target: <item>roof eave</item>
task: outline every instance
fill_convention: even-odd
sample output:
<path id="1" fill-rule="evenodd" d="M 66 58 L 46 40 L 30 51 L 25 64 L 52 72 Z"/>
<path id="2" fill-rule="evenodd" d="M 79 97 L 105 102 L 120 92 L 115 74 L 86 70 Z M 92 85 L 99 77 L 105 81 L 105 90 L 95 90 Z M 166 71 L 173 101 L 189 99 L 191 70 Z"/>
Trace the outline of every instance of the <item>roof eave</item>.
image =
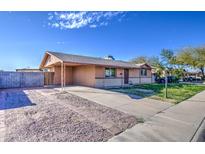
<path id="1" fill-rule="evenodd" d="M 52 54 L 52 52 L 48 51 L 46 51 L 44 55 L 43 60 L 42 60 L 40 65 L 39 68 L 40 69 L 46 68 L 44 66 L 44 65 L 46 61 L 46 60 L 48 57 L 48 55 L 56 57 L 60 62 L 63 62 L 61 59 Z"/>

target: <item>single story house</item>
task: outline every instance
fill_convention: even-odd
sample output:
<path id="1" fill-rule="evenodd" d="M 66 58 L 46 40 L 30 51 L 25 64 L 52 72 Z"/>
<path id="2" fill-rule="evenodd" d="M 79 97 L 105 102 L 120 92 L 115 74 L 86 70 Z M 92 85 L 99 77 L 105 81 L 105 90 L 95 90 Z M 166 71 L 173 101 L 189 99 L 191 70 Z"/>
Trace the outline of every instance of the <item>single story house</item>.
<path id="1" fill-rule="evenodd" d="M 39 68 L 49 72 L 53 72 L 53 80 L 52 84 L 57 85 L 65 86 L 66 85 L 78 85 L 94 87 L 101 88 L 112 87 L 123 86 L 131 84 L 150 83 L 152 82 L 151 71 L 151 67 L 147 64 L 135 64 L 119 60 L 92 57 L 77 55 L 68 54 L 56 52 L 51 52 L 46 52 L 42 61 Z"/>

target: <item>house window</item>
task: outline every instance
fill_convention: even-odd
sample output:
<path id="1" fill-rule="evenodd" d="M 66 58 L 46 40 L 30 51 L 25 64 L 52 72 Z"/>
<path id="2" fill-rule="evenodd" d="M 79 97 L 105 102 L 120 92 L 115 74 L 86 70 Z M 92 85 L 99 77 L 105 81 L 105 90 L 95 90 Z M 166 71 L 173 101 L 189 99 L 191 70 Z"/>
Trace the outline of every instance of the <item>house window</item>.
<path id="1" fill-rule="evenodd" d="M 147 76 L 147 69 L 141 69 L 141 76 Z"/>
<path id="2" fill-rule="evenodd" d="M 115 77 L 116 73 L 116 69 L 114 68 L 105 68 L 105 77 Z"/>

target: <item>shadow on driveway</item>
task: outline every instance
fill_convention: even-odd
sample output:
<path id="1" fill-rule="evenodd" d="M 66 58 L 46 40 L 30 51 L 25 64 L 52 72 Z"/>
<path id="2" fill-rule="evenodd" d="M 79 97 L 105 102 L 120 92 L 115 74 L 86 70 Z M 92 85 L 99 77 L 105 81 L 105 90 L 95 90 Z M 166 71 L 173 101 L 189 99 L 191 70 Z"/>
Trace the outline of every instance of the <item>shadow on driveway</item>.
<path id="1" fill-rule="evenodd" d="M 0 92 L 0 110 L 4 110 L 18 108 L 28 106 L 36 105 L 37 104 L 33 104 L 23 90 L 12 90 L 10 91 L 4 91 Z"/>

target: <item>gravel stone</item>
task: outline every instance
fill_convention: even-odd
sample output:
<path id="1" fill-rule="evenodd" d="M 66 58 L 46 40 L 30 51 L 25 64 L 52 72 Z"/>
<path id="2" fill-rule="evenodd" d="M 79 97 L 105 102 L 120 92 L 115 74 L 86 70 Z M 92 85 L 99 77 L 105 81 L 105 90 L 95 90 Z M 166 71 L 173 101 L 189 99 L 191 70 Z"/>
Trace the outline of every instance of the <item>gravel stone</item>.
<path id="1" fill-rule="evenodd" d="M 59 91 L 55 89 L 11 89 L 7 90 L 0 91 L 0 110 L 4 110 L 5 136 L 3 141 L 47 141 L 52 142 L 56 141 L 73 142 L 79 141 L 78 142 L 90 141 L 94 142 L 99 141 L 106 141 L 115 135 L 116 135 L 135 125 L 137 123 L 137 119 L 133 116 L 124 113 L 96 103 L 72 94 L 65 92 Z"/>

